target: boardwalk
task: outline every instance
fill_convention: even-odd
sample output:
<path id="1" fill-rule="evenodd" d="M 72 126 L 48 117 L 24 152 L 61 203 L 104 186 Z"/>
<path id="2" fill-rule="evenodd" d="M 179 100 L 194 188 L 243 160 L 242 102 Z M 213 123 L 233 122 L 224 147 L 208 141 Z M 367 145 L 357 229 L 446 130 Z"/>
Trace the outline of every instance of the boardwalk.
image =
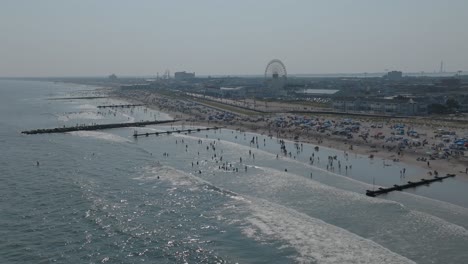
<path id="1" fill-rule="evenodd" d="M 67 127 L 63 127 L 47 129 L 40 129 L 25 131 L 20 132 L 26 134 L 35 134 L 56 133 L 61 133 L 77 131 L 84 131 L 99 130 L 116 128 L 129 127 L 140 127 L 150 125 L 154 125 L 168 123 L 172 123 L 180 120 L 165 120 L 163 121 L 148 121 L 134 122 L 122 123 L 104 124 L 84 126 Z"/>

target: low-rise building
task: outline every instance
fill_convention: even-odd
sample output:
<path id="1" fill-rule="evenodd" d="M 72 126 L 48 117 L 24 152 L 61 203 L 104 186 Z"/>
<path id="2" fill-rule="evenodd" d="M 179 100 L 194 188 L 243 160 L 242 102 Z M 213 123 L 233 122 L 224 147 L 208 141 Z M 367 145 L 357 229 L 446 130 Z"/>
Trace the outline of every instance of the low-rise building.
<path id="1" fill-rule="evenodd" d="M 195 73 L 189 73 L 185 71 L 181 72 L 175 72 L 174 74 L 174 78 L 177 80 L 189 80 L 195 78 Z"/>
<path id="2" fill-rule="evenodd" d="M 385 77 L 388 79 L 393 80 L 401 79 L 403 75 L 404 74 L 400 71 L 391 71 L 387 73 Z"/>

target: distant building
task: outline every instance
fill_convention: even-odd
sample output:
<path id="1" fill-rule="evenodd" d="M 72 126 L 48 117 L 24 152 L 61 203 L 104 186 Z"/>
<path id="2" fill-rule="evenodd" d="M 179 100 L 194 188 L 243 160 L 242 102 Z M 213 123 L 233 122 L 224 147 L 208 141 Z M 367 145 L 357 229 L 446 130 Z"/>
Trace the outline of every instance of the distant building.
<path id="1" fill-rule="evenodd" d="M 188 73 L 185 71 L 181 72 L 175 72 L 174 74 L 174 78 L 177 80 L 187 80 L 195 78 L 195 73 Z"/>
<path id="2" fill-rule="evenodd" d="M 114 81 L 118 79 L 116 75 L 114 74 L 112 74 L 108 76 L 109 80 L 110 80 Z"/>
<path id="3" fill-rule="evenodd" d="M 391 80 L 400 79 L 402 78 L 402 72 L 400 71 L 391 71 L 387 73 L 384 77 Z"/>

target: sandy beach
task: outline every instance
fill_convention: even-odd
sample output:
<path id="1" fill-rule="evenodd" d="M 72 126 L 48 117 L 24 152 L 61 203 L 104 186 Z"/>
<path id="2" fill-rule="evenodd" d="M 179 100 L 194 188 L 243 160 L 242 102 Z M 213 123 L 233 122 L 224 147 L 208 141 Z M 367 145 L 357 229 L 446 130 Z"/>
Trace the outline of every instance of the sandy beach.
<path id="1" fill-rule="evenodd" d="M 322 146 L 364 155 L 385 161 L 400 162 L 420 167 L 427 171 L 427 175 L 421 175 L 421 178 L 436 174 L 443 175 L 451 173 L 468 178 L 466 171 L 468 166 L 468 158 L 462 150 L 451 148 L 456 138 L 465 138 L 468 133 L 468 122 L 452 121 L 425 117 L 403 118 L 389 118 L 353 117 L 313 114 L 303 114 L 281 113 L 281 108 L 285 106 L 287 110 L 298 109 L 298 105 L 289 105 L 285 103 L 274 103 L 270 102 L 262 107 L 255 108 L 263 111 L 274 109 L 272 113 L 259 113 L 243 107 L 235 107 L 235 105 L 248 105 L 248 102 L 220 102 L 187 96 L 178 97 L 159 93 L 139 90 L 135 91 L 114 90 L 110 92 L 110 96 L 136 103 L 144 103 L 147 107 L 170 114 L 173 118 L 181 120 L 179 124 L 185 124 L 205 126 L 222 126 L 230 129 L 246 131 Z M 303 126 L 305 122 L 313 123 L 315 126 Z"/>

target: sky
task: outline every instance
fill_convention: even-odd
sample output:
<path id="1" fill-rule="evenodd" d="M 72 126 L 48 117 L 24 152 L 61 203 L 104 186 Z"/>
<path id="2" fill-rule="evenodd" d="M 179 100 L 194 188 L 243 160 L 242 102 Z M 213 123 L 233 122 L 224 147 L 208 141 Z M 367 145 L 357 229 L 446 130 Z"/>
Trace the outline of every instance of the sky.
<path id="1" fill-rule="evenodd" d="M 284 0 L 196 0 L 134 0 L 0 0 L 0 77 L 106 76 L 113 73 L 119 76 L 153 76 L 166 70 L 194 72 L 198 75 L 223 75 L 262 74 L 268 62 L 273 59 L 283 60 L 289 74 L 308 74 L 382 72 L 389 70 L 401 70 L 405 72 L 437 72 L 443 59 L 445 71 L 468 71 L 468 0 Z"/>

